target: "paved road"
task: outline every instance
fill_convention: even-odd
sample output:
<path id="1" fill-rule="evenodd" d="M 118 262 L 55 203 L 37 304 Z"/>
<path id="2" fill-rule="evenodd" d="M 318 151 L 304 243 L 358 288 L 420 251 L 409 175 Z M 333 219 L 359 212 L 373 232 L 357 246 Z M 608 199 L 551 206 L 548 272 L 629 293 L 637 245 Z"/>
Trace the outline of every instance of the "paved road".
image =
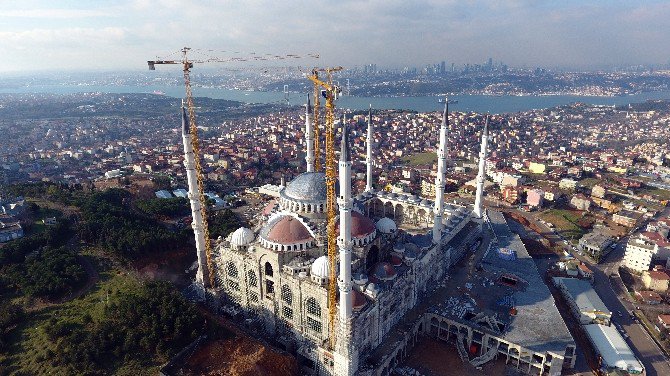
<path id="1" fill-rule="evenodd" d="M 560 244 L 562 248 L 572 253 L 577 258 L 589 265 L 594 273 L 594 288 L 604 303 L 613 314 L 613 322 L 621 326 L 624 333 L 628 336 L 627 341 L 633 351 L 642 362 L 646 371 L 646 375 L 653 376 L 665 376 L 670 375 L 670 363 L 643 327 L 627 315 L 636 307 L 627 300 L 628 295 L 618 275 L 618 267 L 623 256 L 627 237 L 621 239 L 616 248 L 605 257 L 600 264 L 596 264 L 582 256 L 574 253 L 570 246 L 566 245 L 561 237 L 536 219 L 533 214 L 515 210 L 520 214 L 544 231 L 543 235 L 555 244 Z M 666 208 L 665 212 L 670 213 L 670 208 Z M 620 317 L 617 312 L 622 313 Z"/>

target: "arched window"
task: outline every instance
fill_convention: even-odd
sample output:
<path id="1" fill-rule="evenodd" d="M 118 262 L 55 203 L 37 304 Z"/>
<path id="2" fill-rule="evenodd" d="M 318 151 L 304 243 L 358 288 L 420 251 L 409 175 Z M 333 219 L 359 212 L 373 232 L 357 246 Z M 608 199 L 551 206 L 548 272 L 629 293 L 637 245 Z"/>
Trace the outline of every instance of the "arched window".
<path id="1" fill-rule="evenodd" d="M 283 317 L 288 320 L 293 320 L 293 311 L 292 307 L 293 295 L 291 290 L 288 285 L 283 285 L 281 288 L 281 292 L 282 308 L 281 312 Z"/>
<path id="2" fill-rule="evenodd" d="M 229 277 L 237 279 L 238 277 L 238 270 L 234 263 L 230 262 L 228 262 L 226 266 L 226 270 L 227 274 Z"/>
<path id="3" fill-rule="evenodd" d="M 283 285 L 281 289 L 281 298 L 284 303 L 288 305 L 292 305 L 292 299 L 293 297 L 292 292 L 288 285 Z"/>
<path id="4" fill-rule="evenodd" d="M 321 333 L 322 329 L 321 316 L 321 309 L 320 305 L 315 298 L 311 297 L 306 300 L 306 320 L 308 328 L 313 331 L 317 333 Z"/>
<path id="5" fill-rule="evenodd" d="M 268 276 L 273 276 L 273 270 L 272 265 L 268 262 L 266 262 L 265 265 L 265 275 Z"/>
<path id="6" fill-rule="evenodd" d="M 258 279 L 256 275 L 253 270 L 249 270 L 247 274 L 249 287 L 250 286 L 254 287 L 258 287 Z"/>
<path id="7" fill-rule="evenodd" d="M 317 302 L 315 298 L 311 297 L 307 299 L 306 304 L 306 309 L 308 314 L 317 317 L 321 317 L 321 308 L 319 303 Z"/>

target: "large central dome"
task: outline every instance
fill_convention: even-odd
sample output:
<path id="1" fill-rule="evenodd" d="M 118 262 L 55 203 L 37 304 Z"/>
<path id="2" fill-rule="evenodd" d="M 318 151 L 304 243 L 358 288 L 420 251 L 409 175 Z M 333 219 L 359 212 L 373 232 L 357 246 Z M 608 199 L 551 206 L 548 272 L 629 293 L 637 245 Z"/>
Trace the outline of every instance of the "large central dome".
<path id="1" fill-rule="evenodd" d="M 286 188 L 282 191 L 282 195 L 289 199 L 306 202 L 321 202 L 326 200 L 326 187 L 325 174 L 321 172 L 307 172 L 298 176 L 290 182 L 288 184 Z"/>

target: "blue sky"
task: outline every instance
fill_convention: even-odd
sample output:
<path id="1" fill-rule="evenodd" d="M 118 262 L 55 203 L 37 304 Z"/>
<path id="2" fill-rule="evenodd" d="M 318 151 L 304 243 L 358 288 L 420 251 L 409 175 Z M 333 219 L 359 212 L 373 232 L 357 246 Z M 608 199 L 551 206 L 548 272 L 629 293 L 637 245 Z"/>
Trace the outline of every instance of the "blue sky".
<path id="1" fill-rule="evenodd" d="M 443 60 L 457 64 L 482 62 L 488 57 L 517 66 L 575 67 L 579 68 L 641 64 L 666 64 L 670 62 L 670 1 L 608 1 L 458 0 L 412 1 L 408 0 L 330 1 L 321 0 L 271 1 L 256 0 L 242 1 L 134 0 L 112 1 L 44 1 L 32 0 L 12 1 L 0 0 L 0 72 L 44 70 L 110 70 L 145 69 L 144 61 L 177 50 L 183 46 L 205 49 L 282 54 L 301 54 L 317 52 L 323 57 L 318 64 L 351 66 L 374 62 L 381 66 L 418 66 Z M 231 56 L 223 51 L 217 56 Z"/>

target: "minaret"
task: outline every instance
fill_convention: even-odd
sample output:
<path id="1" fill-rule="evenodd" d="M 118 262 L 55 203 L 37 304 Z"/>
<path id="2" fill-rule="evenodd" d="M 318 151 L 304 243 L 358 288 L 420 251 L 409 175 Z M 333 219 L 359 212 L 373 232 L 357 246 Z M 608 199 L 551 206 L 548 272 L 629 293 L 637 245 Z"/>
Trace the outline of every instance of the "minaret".
<path id="1" fill-rule="evenodd" d="M 306 111 L 305 127 L 306 129 L 305 133 L 306 145 L 306 157 L 305 157 L 307 168 L 307 172 L 314 172 L 314 166 L 315 161 L 314 152 L 314 134 L 312 116 L 312 109 L 310 99 L 308 94 L 307 98 Z"/>
<path id="2" fill-rule="evenodd" d="M 479 155 L 479 169 L 477 177 L 476 186 L 476 198 L 473 212 L 476 218 L 482 218 L 483 212 L 483 196 L 485 176 L 486 160 L 487 154 L 488 132 L 488 124 L 489 118 L 487 114 L 485 122 L 484 130 L 482 136 L 481 145 L 481 149 Z"/>
<path id="3" fill-rule="evenodd" d="M 339 196 L 338 200 L 339 210 L 339 222 L 340 233 L 338 238 L 339 254 L 339 276 L 338 280 L 339 292 L 339 306 L 338 323 L 335 359 L 335 375 L 347 376 L 352 375 L 357 371 L 357 355 L 354 350 L 351 338 L 352 294 L 351 256 L 352 250 L 351 232 L 352 214 L 351 175 L 352 176 L 349 144 L 348 143 L 348 131 L 346 122 L 343 122 L 341 147 L 339 166 Z"/>
<path id="4" fill-rule="evenodd" d="M 370 106 L 368 117 L 368 124 L 366 141 L 367 149 L 366 160 L 367 176 L 365 192 L 369 192 L 373 191 L 372 176 L 372 133 L 373 135 L 371 120 L 371 104 Z"/>
<path id="5" fill-rule="evenodd" d="M 196 245 L 198 268 L 196 274 L 196 283 L 205 286 L 209 283 L 204 277 L 207 271 L 204 230 L 203 225 L 203 219 L 201 209 L 200 194 L 195 167 L 195 158 L 197 158 L 193 150 L 192 139 L 187 111 L 182 102 L 182 134 L 184 150 L 184 164 L 186 169 L 189 191 L 188 195 L 191 207 L 192 215 L 192 225 L 194 232 Z"/>
<path id="6" fill-rule="evenodd" d="M 448 98 L 445 97 L 445 104 L 440 132 L 439 147 L 437 154 L 438 158 L 438 168 L 435 183 L 435 199 L 434 214 L 433 237 L 433 244 L 439 244 L 442 236 L 442 229 L 443 225 L 442 221 L 442 217 L 444 210 L 444 195 L 447 153 L 448 112 Z"/>

